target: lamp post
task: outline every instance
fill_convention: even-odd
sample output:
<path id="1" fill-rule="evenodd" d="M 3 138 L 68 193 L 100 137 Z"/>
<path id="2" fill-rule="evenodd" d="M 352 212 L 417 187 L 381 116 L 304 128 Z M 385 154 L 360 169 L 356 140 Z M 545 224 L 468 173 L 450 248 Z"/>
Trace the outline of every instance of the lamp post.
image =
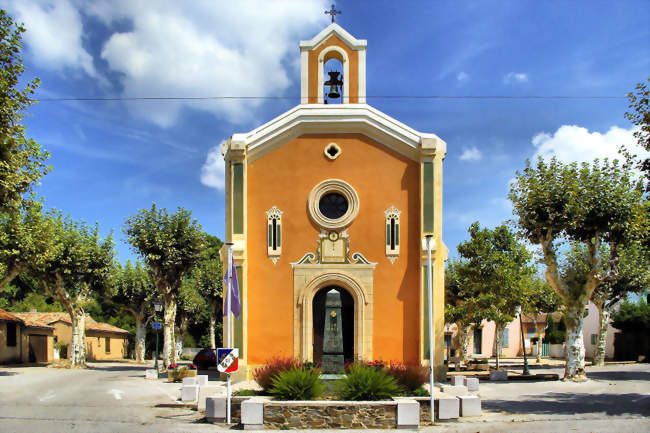
<path id="1" fill-rule="evenodd" d="M 432 274 L 431 251 L 432 247 L 431 242 L 432 238 L 432 234 L 427 234 L 426 237 L 427 261 L 427 278 L 428 300 L 428 306 L 429 348 L 430 380 L 430 407 L 431 423 L 434 423 L 435 418 L 434 409 L 434 342 L 433 335 L 434 331 L 433 324 L 433 301 Z"/>
<path id="2" fill-rule="evenodd" d="M 159 344 L 159 330 L 160 329 L 156 328 L 156 351 L 154 368 L 158 372 Z M 161 312 L 163 307 L 163 303 L 160 299 L 156 299 L 153 301 L 155 312 L 156 313 L 154 319 L 155 320 L 157 313 Z"/>
<path id="3" fill-rule="evenodd" d="M 524 332 L 522 314 L 522 310 L 521 305 L 517 305 L 517 312 L 519 315 L 522 340 L 523 353 L 524 361 L 524 365 L 522 374 L 525 375 L 530 375 L 530 372 L 528 366 L 526 353 Z"/>

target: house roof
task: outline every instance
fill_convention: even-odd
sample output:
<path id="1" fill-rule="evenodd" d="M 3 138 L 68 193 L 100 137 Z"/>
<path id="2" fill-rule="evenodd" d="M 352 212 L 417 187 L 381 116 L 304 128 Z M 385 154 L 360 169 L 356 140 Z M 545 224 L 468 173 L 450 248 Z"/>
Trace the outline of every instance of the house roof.
<path id="1" fill-rule="evenodd" d="M 50 325 L 57 322 L 63 322 L 71 325 L 72 323 L 69 313 L 59 312 L 29 312 L 27 313 L 16 313 L 16 315 L 22 319 L 31 326 L 47 328 L 52 328 Z M 90 315 L 86 315 L 85 329 L 95 331 L 128 334 L 128 331 L 106 323 L 97 323 Z"/>
<path id="2" fill-rule="evenodd" d="M 9 322 L 14 322 L 23 323 L 23 320 L 15 315 L 6 311 L 6 310 L 0 308 L 0 320 L 6 321 Z"/>

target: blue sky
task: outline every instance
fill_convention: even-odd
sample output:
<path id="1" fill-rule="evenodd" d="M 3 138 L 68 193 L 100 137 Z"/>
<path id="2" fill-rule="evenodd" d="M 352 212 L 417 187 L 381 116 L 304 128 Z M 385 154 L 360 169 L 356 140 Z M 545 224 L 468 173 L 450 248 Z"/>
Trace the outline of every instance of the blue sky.
<path id="1" fill-rule="evenodd" d="M 0 0 L 0 6 L 26 25 L 24 60 L 27 78 L 38 77 L 43 81 L 35 99 L 82 97 L 136 97 L 285 96 L 289 99 L 216 101 L 41 102 L 30 110 L 27 134 L 52 153 L 53 170 L 36 189 L 49 206 L 91 223 L 98 221 L 104 234 L 114 229 L 120 261 L 133 257 L 120 230 L 125 218 L 154 202 L 171 210 L 179 206 L 187 207 L 207 232 L 223 238 L 223 166 L 217 150 L 220 142 L 236 132 L 247 132 L 299 103 L 299 41 L 310 39 L 330 23 L 324 12 L 332 1 L 308 0 L 279 1 L 245 0 L 234 2 L 194 1 L 190 3 L 167 0 L 152 2 L 119 0 L 77 1 Z M 443 239 L 455 256 L 455 246 L 466 237 L 469 224 L 476 220 L 489 227 L 513 217 L 507 197 L 508 184 L 527 157 L 556 155 L 566 161 L 616 156 L 616 144 L 633 142 L 631 125 L 624 119 L 627 99 L 373 99 L 371 95 L 524 96 L 623 96 L 650 75 L 650 1 L 602 1 L 341 1 L 335 5 L 343 12 L 336 21 L 358 39 L 368 39 L 367 84 L 368 103 L 420 131 L 436 133 L 449 144 L 444 167 Z"/>

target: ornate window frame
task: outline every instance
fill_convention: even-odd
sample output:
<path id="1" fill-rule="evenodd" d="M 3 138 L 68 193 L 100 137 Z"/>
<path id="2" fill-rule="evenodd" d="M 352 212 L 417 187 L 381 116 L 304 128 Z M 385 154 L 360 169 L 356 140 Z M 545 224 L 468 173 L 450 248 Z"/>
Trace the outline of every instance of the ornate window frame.
<path id="1" fill-rule="evenodd" d="M 337 179 L 328 179 L 321 182 L 314 187 L 310 193 L 308 199 L 308 209 L 311 217 L 316 224 L 326 229 L 341 229 L 350 225 L 358 214 L 360 205 L 358 196 L 354 188 L 345 181 Z M 346 212 L 342 217 L 335 219 L 328 218 L 320 212 L 319 203 L 322 196 L 333 191 L 344 196 L 348 203 L 348 208 Z"/>
<path id="2" fill-rule="evenodd" d="M 324 155 L 330 160 L 334 160 L 338 158 L 341 154 L 342 150 L 338 144 L 334 142 L 330 142 L 325 146 L 324 151 Z M 329 150 L 334 147 L 335 151 L 334 155 L 330 154 Z"/>
<path id="3" fill-rule="evenodd" d="M 270 259 L 276 264 L 281 255 L 281 243 L 282 223 L 281 221 L 283 212 L 274 206 L 266 212 L 267 220 L 267 253 Z"/>
<path id="4" fill-rule="evenodd" d="M 400 249 L 400 233 L 399 229 L 400 225 L 400 217 L 401 211 L 392 206 L 385 211 L 386 255 L 387 257 L 393 264 L 399 255 Z"/>

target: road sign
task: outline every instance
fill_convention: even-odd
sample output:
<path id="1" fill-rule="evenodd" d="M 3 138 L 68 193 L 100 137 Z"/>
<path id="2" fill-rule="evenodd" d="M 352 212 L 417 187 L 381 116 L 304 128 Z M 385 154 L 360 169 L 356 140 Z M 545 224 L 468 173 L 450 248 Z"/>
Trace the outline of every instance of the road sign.
<path id="1" fill-rule="evenodd" d="M 231 373 L 237 371 L 238 367 L 238 360 L 239 352 L 238 348 L 218 348 L 217 351 L 217 368 L 219 372 L 227 373 Z"/>
<path id="2" fill-rule="evenodd" d="M 155 329 L 161 329 L 162 327 L 162 323 L 160 322 L 153 322 L 152 324 L 152 328 Z"/>

